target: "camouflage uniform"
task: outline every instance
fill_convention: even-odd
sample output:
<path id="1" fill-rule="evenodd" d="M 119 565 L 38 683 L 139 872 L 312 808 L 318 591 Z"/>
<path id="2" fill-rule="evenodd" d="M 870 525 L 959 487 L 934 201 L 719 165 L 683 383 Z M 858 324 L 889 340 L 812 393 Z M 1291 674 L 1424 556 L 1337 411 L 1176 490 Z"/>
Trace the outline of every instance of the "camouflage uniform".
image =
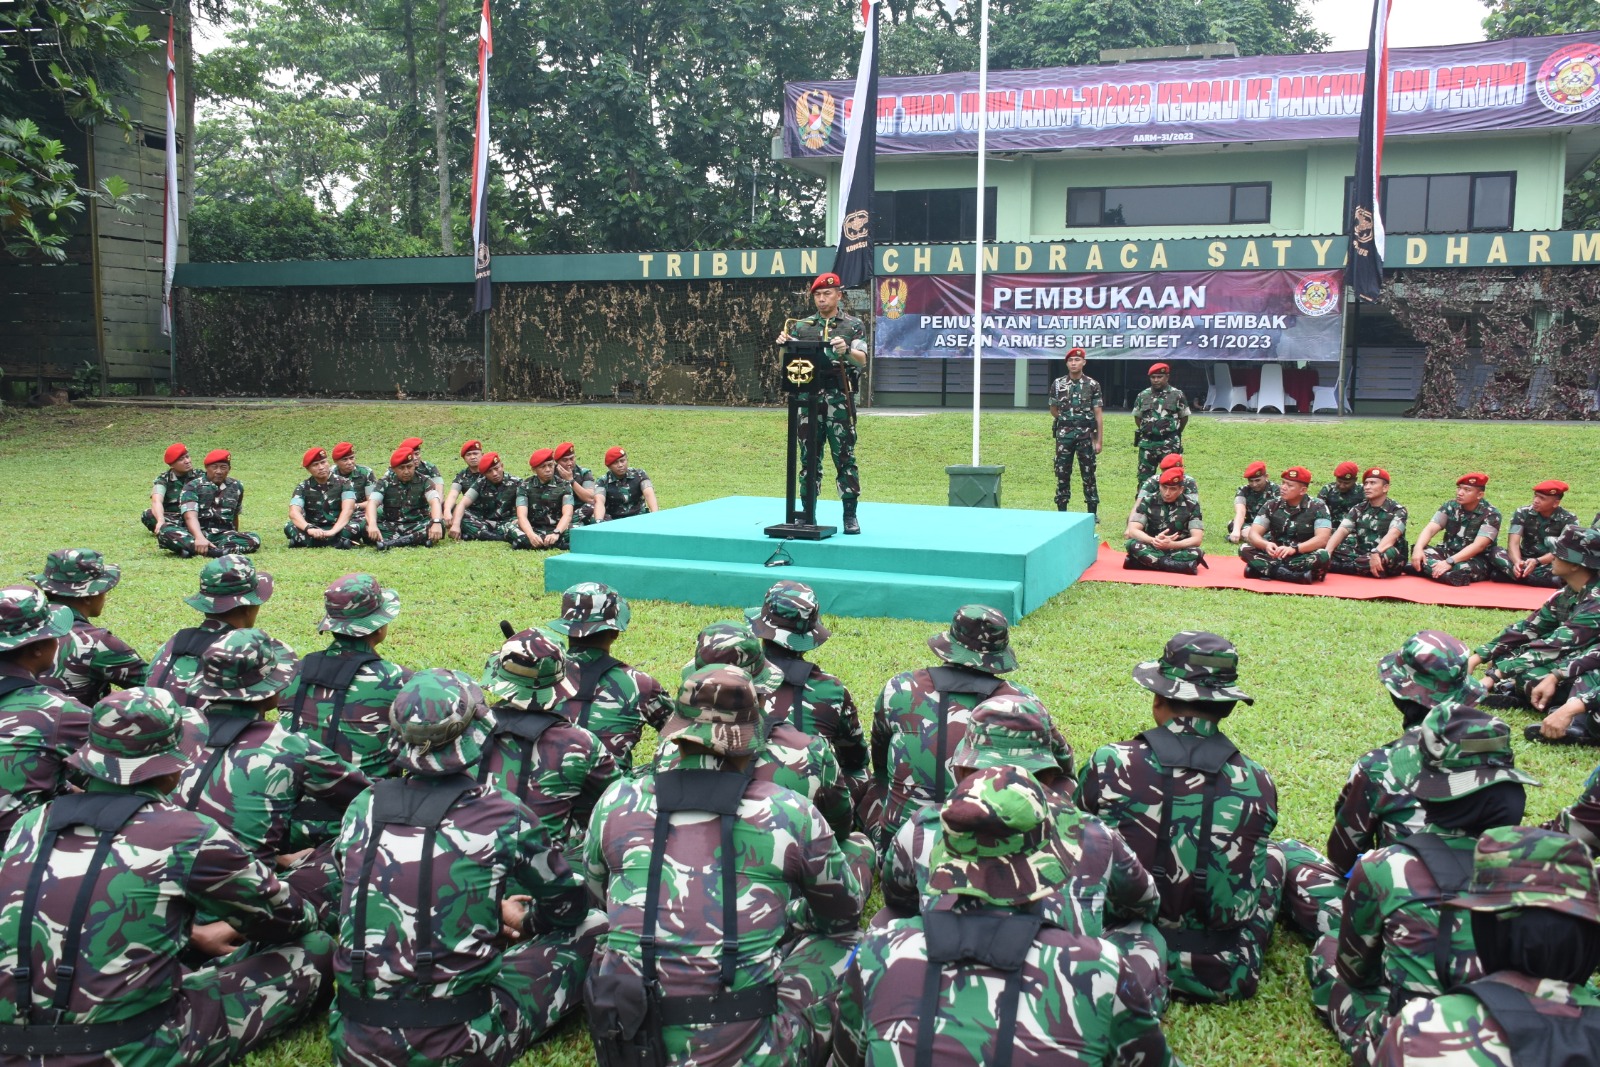
<path id="1" fill-rule="evenodd" d="M 1422 1065 L 1430 1067 L 1514 1067 L 1531 1064 L 1581 1064 L 1590 1062 L 1600 1041 L 1600 996 L 1568 975 L 1536 974 L 1501 968 L 1485 978 L 1430 1000 L 1415 1000 L 1405 1006 L 1388 1029 L 1372 1060 L 1379 1067 Z M 1446 903 L 1446 907 L 1492 916 L 1512 941 L 1523 939 L 1528 918 L 1554 913 L 1568 919 L 1563 928 L 1582 930 L 1591 941 L 1600 922 L 1600 902 L 1591 855 L 1567 837 L 1530 828 L 1502 827 L 1484 832 L 1476 845 L 1472 880 L 1465 893 Z"/>
<path id="2" fill-rule="evenodd" d="M 976 772 L 960 784 L 941 814 L 942 827 L 932 851 L 929 887 L 942 896 L 919 915 L 868 931 L 849 976 L 836 1055 L 848 1067 L 911 1067 L 922 1064 L 1115 1064 L 1127 1067 L 1155 1067 L 1174 1063 L 1149 996 L 1114 943 L 1077 931 L 1052 886 L 1062 875 L 1060 858 L 1052 847 L 1049 805 L 1041 787 L 1019 768 L 998 768 Z"/>
<path id="3" fill-rule="evenodd" d="M 1278 499 L 1280 495 L 1280 489 L 1277 483 L 1270 481 L 1265 489 L 1258 492 L 1247 483 L 1236 488 L 1235 504 L 1242 502 L 1245 506 L 1245 521 L 1247 525 L 1253 522 L 1255 518 L 1270 501 Z M 1229 523 L 1229 532 L 1232 532 L 1232 519 Z"/>
<path id="4" fill-rule="evenodd" d="M 604 495 L 606 521 L 645 513 L 647 506 L 642 490 L 651 484 L 648 474 L 640 468 L 629 467 L 620 478 L 608 469 L 596 483 L 596 493 Z"/>
<path id="5" fill-rule="evenodd" d="M 487 713 L 492 736 L 477 770 L 478 781 L 491 783 L 537 815 L 549 845 L 575 857 L 580 850 L 594 806 L 619 774 L 616 762 L 597 736 L 563 718 L 558 709 L 574 692 L 569 661 L 560 646 L 543 631 L 528 629 L 514 635 L 488 660 L 480 683 L 488 695 L 500 699 Z"/>
<path id="6" fill-rule="evenodd" d="M 1072 461 L 1076 458 L 1082 477 L 1085 506 L 1090 513 L 1097 513 L 1099 498 L 1096 477 L 1097 455 L 1094 448 L 1097 425 L 1095 415 L 1103 406 L 1101 385 L 1086 374 L 1075 380 L 1068 374 L 1053 380 L 1048 405 L 1059 412 L 1053 417 L 1052 432 L 1055 439 L 1055 471 L 1057 486 L 1055 501 L 1058 510 L 1065 510 L 1071 502 Z"/>
<path id="7" fill-rule="evenodd" d="M 185 487 L 195 479 L 204 479 L 203 471 L 192 469 L 184 475 L 170 469 L 156 477 L 152 485 L 152 494 L 158 486 L 163 491 L 163 510 L 159 520 L 149 508 L 141 514 L 141 522 L 150 532 L 159 534 L 162 529 L 169 526 L 183 526 L 180 510 L 180 497 Z"/>
<path id="8" fill-rule="evenodd" d="M 376 525 L 381 543 L 377 547 L 432 547 L 427 535 L 432 522 L 429 500 L 440 501 L 440 492 L 423 470 L 424 464 L 419 461 L 412 479 L 404 482 L 393 470 L 376 482 L 368 491 L 368 499 L 377 501 Z"/>
<path id="9" fill-rule="evenodd" d="M 1591 578 L 1577 590 L 1565 583 L 1540 607 L 1474 651 L 1500 678 L 1496 693 L 1522 703 L 1532 687 L 1552 673 L 1560 679 L 1555 700 L 1549 705 L 1552 709 L 1565 701 L 1570 683 L 1584 671 L 1578 661 L 1600 647 L 1600 569 L 1590 568 Z M 1600 531 L 1570 528 L 1553 549 L 1564 558 L 1581 566 L 1600 562 Z"/>
<path id="10" fill-rule="evenodd" d="M 1326 505 L 1333 525 L 1338 527 L 1351 510 L 1365 503 L 1364 488 L 1359 481 L 1348 491 L 1341 490 L 1336 481 L 1322 486 L 1316 495 Z"/>
<path id="11" fill-rule="evenodd" d="M 1308 494 L 1302 498 L 1298 506 L 1291 506 L 1282 497 L 1269 501 L 1253 520 L 1252 525 L 1270 545 L 1291 546 L 1312 540 L 1318 530 L 1332 530 L 1325 502 Z M 1274 578 L 1305 583 L 1323 580 L 1329 568 L 1330 556 L 1325 548 L 1279 560 L 1273 559 L 1263 550 L 1245 542 L 1240 546 L 1239 555 L 1245 563 L 1246 577 L 1266 579 Z"/>
<path id="12" fill-rule="evenodd" d="M 1168 972 L 1174 995 L 1190 1000 L 1227 1001 L 1249 998 L 1255 992 L 1279 903 L 1284 874 L 1282 853 L 1268 841 L 1278 819 L 1276 788 L 1265 769 L 1238 751 L 1210 719 L 1178 714 L 1164 726 L 1156 726 L 1133 740 L 1100 747 L 1086 764 L 1079 779 L 1078 805 L 1120 833 L 1143 865 L 1155 877 L 1162 897 L 1158 925 L 1166 940 Z M 1168 641 L 1160 660 L 1140 663 L 1133 676 L 1142 685 L 1171 700 L 1252 702 L 1235 686 L 1237 655 L 1230 643 L 1210 632 L 1181 632 Z"/>
<path id="13" fill-rule="evenodd" d="M 138 652 L 104 627 L 96 624 L 79 610 L 78 601 L 112 590 L 120 581 L 120 567 L 105 561 L 99 552 L 88 549 L 56 550 L 48 555 L 44 571 L 32 579 L 52 601 L 63 601 L 72 614 L 72 630 L 62 639 L 56 664 L 48 676 L 59 684 L 61 689 L 87 707 L 96 703 L 114 687 L 126 688 L 145 683 L 149 667 Z"/>
<path id="14" fill-rule="evenodd" d="M 1181 391 L 1169 384 L 1161 389 L 1146 388 L 1137 395 L 1132 411 L 1135 427 L 1135 441 L 1138 451 L 1138 470 L 1136 484 L 1141 484 L 1154 475 L 1161 459 L 1167 454 L 1183 452 L 1181 437 L 1183 423 L 1191 414 L 1187 399 Z"/>
<path id="15" fill-rule="evenodd" d="M 802 404 L 796 430 L 800 446 L 800 469 L 806 469 L 814 437 L 817 445 L 825 436 L 836 472 L 836 482 L 841 501 L 853 502 L 861 496 L 859 473 L 855 456 L 856 426 L 847 391 L 840 386 L 841 366 L 848 385 L 848 394 L 859 392 L 861 368 L 847 356 L 837 356 L 826 343 L 838 336 L 851 346 L 867 337 L 863 321 L 840 308 L 832 320 L 815 313 L 798 320 L 789 331 L 794 338 L 821 339 L 824 343 L 819 372 L 825 385 L 817 393 L 821 422 L 821 427 L 812 427 L 810 409 Z M 813 492 L 820 491 L 821 463 L 819 458 L 815 485 L 811 487 Z M 611 515 L 609 498 L 606 515 Z"/>
<path id="16" fill-rule="evenodd" d="M 220 485 L 203 476 L 187 482 L 180 494 L 180 511 L 183 515 L 194 511 L 201 531 L 212 545 L 211 556 L 218 556 L 229 553 L 248 554 L 259 550 L 261 542 L 257 534 L 238 530 L 244 495 L 242 483 L 228 476 Z M 181 518 L 177 524 L 163 527 L 158 533 L 158 545 L 185 558 L 196 553 L 194 538 Z"/>
<path id="17" fill-rule="evenodd" d="M 793 791 L 750 778 L 723 761 L 753 755 L 761 723 L 750 677 L 736 668 L 718 666 L 693 673 L 685 683 L 676 712 L 661 735 L 684 746 L 681 768 L 618 780 L 596 808 L 584 854 L 590 889 L 607 903 L 611 923 L 587 989 L 590 1023 L 600 1063 L 643 1063 L 636 1050 L 653 1048 L 659 1062 L 780 1067 L 820 1063 L 835 1028 L 838 990 L 850 960 L 865 893 L 820 812 Z M 630 1002 L 649 1011 L 641 1018 L 623 1010 Z"/>
<path id="18" fill-rule="evenodd" d="M 326 482 L 320 482 L 314 477 L 307 478 L 296 487 L 290 501 L 290 507 L 300 507 L 307 525 L 328 531 L 338 523 L 344 500 L 356 503 L 347 522 L 333 537 L 321 539 L 312 537 L 296 527 L 292 521 L 286 522 L 284 530 L 290 548 L 315 547 L 351 548 L 354 534 L 364 522 L 356 490 L 351 482 L 337 474 L 331 474 Z"/>
<path id="19" fill-rule="evenodd" d="M 515 494 L 515 508 L 526 508 L 528 523 L 534 534 L 546 535 L 556 532 L 561 520 L 563 509 L 573 504 L 573 497 L 569 485 L 554 477 L 548 482 L 542 482 L 536 474 L 518 482 Z M 513 549 L 530 549 L 535 546 L 514 521 L 513 529 L 507 540 Z M 570 548 L 570 528 L 561 532 L 561 536 L 553 548 L 563 550 Z"/>
<path id="20" fill-rule="evenodd" d="M 557 477 L 568 485 L 570 491 L 572 486 L 579 485 L 585 486 L 593 493 L 596 489 L 596 479 L 591 469 L 574 464 L 571 478 L 566 478 L 561 475 L 558 463 Z M 580 502 L 575 492 L 573 495 L 574 510 L 572 520 L 573 526 L 585 526 L 594 524 L 594 501 Z"/>
<path id="21" fill-rule="evenodd" d="M 372 468 L 356 463 L 349 474 L 338 474 L 349 482 L 355 492 L 359 519 L 360 512 L 372 487 L 376 485 L 379 479 Z"/>
<path id="22" fill-rule="evenodd" d="M 1399 536 L 1393 545 L 1381 555 L 1383 577 L 1399 576 L 1406 572 L 1409 554 L 1405 531 L 1408 515 L 1407 509 L 1388 498 L 1381 506 L 1374 506 L 1363 500 L 1350 508 L 1337 525 L 1347 533 L 1331 556 L 1329 568 L 1334 573 L 1359 576 L 1371 576 L 1369 557 L 1389 532 L 1398 528 Z"/>
<path id="23" fill-rule="evenodd" d="M 673 700 L 652 676 L 619 660 L 601 648 L 580 646 L 569 648 L 569 673 L 577 692 L 561 707 L 565 717 L 600 737 L 624 775 L 632 773 L 634 752 L 646 723 L 658 731 L 673 709 Z M 583 638 L 608 631 L 625 632 L 630 614 L 626 600 L 601 583 L 580 583 L 563 592 L 561 618 L 551 621 L 550 628 L 571 638 Z"/>
<path id="24" fill-rule="evenodd" d="M 1140 497 L 1130 517 L 1130 524 L 1138 524 L 1148 535 L 1155 536 L 1165 533 L 1184 539 L 1204 526 L 1197 503 L 1182 495 L 1170 503 L 1158 493 L 1152 498 Z M 1129 537 L 1125 542 L 1126 559 L 1125 566 L 1131 569 L 1141 568 L 1195 574 L 1204 558 L 1204 552 L 1200 547 L 1165 550 Z"/>
<path id="25" fill-rule="evenodd" d="M 88 709 L 5 657 L 0 659 L 0 843 L 22 816 L 67 790 L 66 762 L 87 736 L 89 728 Z M 9 653 L 39 641 L 61 639 L 70 633 L 72 614 L 65 606 L 49 604 L 42 593 L 29 585 L 0 588 L 0 653 Z"/>
<path id="26" fill-rule="evenodd" d="M 1524 560 L 1534 559 L 1553 551 L 1555 541 L 1567 526 L 1578 525 L 1577 516 L 1558 505 L 1549 517 L 1541 516 L 1532 505 L 1525 505 L 1514 512 L 1507 531 L 1507 537 L 1521 535 L 1520 552 Z M 1509 549 L 1496 547 L 1484 554 L 1490 556 L 1494 580 L 1559 589 L 1565 583 L 1555 576 L 1549 563 L 1537 564 L 1528 576 L 1520 578 L 1513 576 Z"/>
<path id="27" fill-rule="evenodd" d="M 216 616 L 243 605 L 261 605 L 269 600 L 273 591 L 273 579 L 269 573 L 259 572 L 246 556 L 228 555 L 207 562 L 200 572 L 198 593 L 185 598 L 185 604 L 207 615 L 198 626 L 181 630 L 158 649 L 151 661 L 147 684 L 169 691 L 183 708 L 196 709 L 201 705 L 188 688 L 200 672 L 200 656 L 210 644 L 234 628 Z"/>
<path id="28" fill-rule="evenodd" d="M 1133 510 L 1137 510 L 1151 499 L 1159 498 L 1160 484 L 1160 470 L 1138 486 Z M 1193 477 L 1185 474 L 1182 482 L 1183 491 L 1180 499 L 1190 502 L 1193 506 L 1197 516 L 1202 514 L 1198 493 L 1197 483 Z M 1170 455 L 1182 455 L 1177 452 Z"/>
<path id="29" fill-rule="evenodd" d="M 334 855 L 342 880 L 338 945 L 333 967 L 338 993 L 329 1021 L 329 1039 L 341 1063 L 422 1067 L 443 1062 L 508 1067 L 576 1005 L 605 917 L 589 910 L 586 889 L 558 850 L 549 847 L 536 816 L 510 796 L 474 781 L 474 768 L 492 741 L 482 691 L 459 671 L 425 670 L 411 677 L 393 707 L 392 724 L 401 746 L 396 761 L 407 777 L 382 780 L 350 805 Z M 512 947 L 501 933 L 509 895 L 531 895 Z"/>
<path id="30" fill-rule="evenodd" d="M 60 798 L 22 819 L 0 859 L 0 955 L 11 964 L 0 970 L 0 1058 L 73 1067 L 104 1064 L 140 1067 L 234 1063 L 314 1009 L 332 953 L 331 938 L 315 931 L 314 915 L 274 873 L 210 820 L 175 806 L 151 782 L 181 768 L 179 708 L 165 691 L 136 688 L 113 694 L 96 707 L 88 742 L 72 759 L 73 768 L 87 777 L 86 792 Z M 184 967 L 196 910 L 227 919 L 251 944 L 216 966 Z"/>
<path id="31" fill-rule="evenodd" d="M 1470 512 L 1453 500 L 1443 504 L 1430 521 L 1443 529 L 1444 540 L 1440 546 L 1424 548 L 1422 576 L 1431 578 L 1431 567 L 1436 562 L 1442 561 L 1467 548 L 1480 536 L 1489 538 L 1490 546 L 1476 556 L 1453 565 L 1439 581 L 1456 586 L 1463 586 L 1489 578 L 1492 572 L 1491 559 L 1501 523 L 1501 514 L 1487 499 L 1482 499 Z"/>
<path id="32" fill-rule="evenodd" d="M 484 475 L 480 475 L 464 490 L 460 526 L 462 540 L 509 541 L 519 534 L 516 521 L 516 500 L 523 481 L 506 474 L 498 485 Z"/>

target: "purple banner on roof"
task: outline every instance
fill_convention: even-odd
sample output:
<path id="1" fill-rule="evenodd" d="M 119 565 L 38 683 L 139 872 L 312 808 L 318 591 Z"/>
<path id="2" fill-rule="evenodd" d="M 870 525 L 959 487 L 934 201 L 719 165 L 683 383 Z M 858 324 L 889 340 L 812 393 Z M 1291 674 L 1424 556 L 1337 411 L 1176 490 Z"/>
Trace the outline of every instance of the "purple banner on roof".
<path id="1" fill-rule="evenodd" d="M 990 72 L 986 144 L 991 152 L 1221 142 L 1356 138 L 1362 101 L 1365 51 L 1320 54 L 1145 62 L 1122 65 Z M 1390 50 L 1388 136 L 1600 124 L 1600 33 Z M 877 122 L 877 154 L 975 151 L 979 107 L 976 73 L 880 79 Z M 840 156 L 851 93 L 849 82 L 797 82 L 785 86 L 784 152 L 787 158 Z"/>

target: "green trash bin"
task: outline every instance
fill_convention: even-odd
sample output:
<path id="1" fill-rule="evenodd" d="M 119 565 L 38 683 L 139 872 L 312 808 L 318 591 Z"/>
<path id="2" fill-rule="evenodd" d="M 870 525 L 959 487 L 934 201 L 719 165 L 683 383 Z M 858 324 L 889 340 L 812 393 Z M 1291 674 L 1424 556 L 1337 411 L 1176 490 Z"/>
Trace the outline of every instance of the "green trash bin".
<path id="1" fill-rule="evenodd" d="M 949 507 L 981 507 L 1000 508 L 1001 477 L 1005 469 L 1005 465 L 989 466 L 955 465 L 945 467 L 950 480 L 949 491 Z"/>

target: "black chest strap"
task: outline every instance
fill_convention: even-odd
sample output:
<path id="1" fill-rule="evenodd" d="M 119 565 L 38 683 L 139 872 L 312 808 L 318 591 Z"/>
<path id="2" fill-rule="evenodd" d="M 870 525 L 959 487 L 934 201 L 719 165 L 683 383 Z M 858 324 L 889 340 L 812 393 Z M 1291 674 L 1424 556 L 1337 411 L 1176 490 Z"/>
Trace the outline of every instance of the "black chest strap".
<path id="1" fill-rule="evenodd" d="M 563 704 L 563 714 L 571 721 L 582 727 L 587 728 L 593 702 L 597 698 L 600 681 L 607 672 L 615 667 L 626 666 L 623 662 L 607 654 L 601 654 L 597 659 L 579 664 L 575 686 L 575 695 Z"/>
<path id="2" fill-rule="evenodd" d="M 217 640 L 226 634 L 228 630 L 207 629 L 200 627 L 192 627 L 179 630 L 169 642 L 169 655 L 158 674 L 149 681 L 150 687 L 163 688 L 179 659 L 183 657 L 199 658 Z"/>
<path id="3" fill-rule="evenodd" d="M 1233 742 L 1220 732 L 1209 736 L 1190 733 L 1178 733 L 1159 727 L 1144 732 L 1140 735 L 1160 762 L 1165 773 L 1161 776 L 1162 804 L 1156 843 L 1157 859 L 1151 867 L 1151 874 L 1163 890 L 1177 881 L 1179 864 L 1172 835 L 1172 814 L 1182 770 L 1197 772 L 1204 777 L 1194 876 L 1197 884 L 1203 884 L 1214 848 L 1216 800 L 1228 791 L 1229 783 L 1224 768 L 1238 752 Z M 1210 914 L 1200 916 L 1207 926 L 1216 926 Z M 1173 862 L 1170 870 L 1164 862 L 1164 854 L 1170 854 Z M 1185 915 L 1168 915 L 1180 921 Z"/>
<path id="4" fill-rule="evenodd" d="M 314 688 L 325 688 L 333 692 L 333 706 L 328 722 L 323 724 L 322 739 L 324 746 L 347 758 L 353 750 L 343 739 L 340 728 L 344 708 L 356 674 L 366 665 L 381 661 L 381 656 L 370 650 L 351 652 L 336 652 L 326 650 L 308 654 L 299 662 L 300 688 L 289 714 L 291 731 L 299 732 L 307 726 L 304 716 L 307 703 L 315 704 L 312 695 Z"/>
<path id="5" fill-rule="evenodd" d="M 948 718 L 955 694 L 976 695 L 981 702 L 1005 683 L 995 675 L 955 666 L 941 666 L 928 669 L 935 690 L 940 694 L 936 709 L 935 772 L 936 776 L 933 788 L 934 800 L 941 805 L 947 797 L 951 783 L 947 765 L 948 751 Z"/>
<path id="6" fill-rule="evenodd" d="M 26 689 L 44 687 L 44 683 L 35 678 L 23 678 L 15 676 L 0 677 L 0 700 L 4 699 L 12 693 Z"/>
<path id="7" fill-rule="evenodd" d="M 511 711 L 497 709 L 495 722 L 491 732 L 492 743 L 498 744 L 497 738 L 509 738 L 518 748 L 520 763 L 515 777 L 514 794 L 520 800 L 526 800 L 529 777 L 536 764 L 535 749 L 542 735 L 554 726 L 566 723 L 565 718 L 553 712 L 541 711 Z M 486 757 L 479 761 L 477 780 L 480 784 L 488 782 L 490 760 Z"/>
<path id="8" fill-rule="evenodd" d="M 247 727 L 260 720 L 253 717 L 231 715 L 208 717 L 209 733 L 204 745 L 211 750 L 193 785 L 183 801 L 183 806 L 191 811 L 195 810 L 206 787 L 229 748 L 237 741 Z"/>
<path id="9" fill-rule="evenodd" d="M 809 721 L 802 697 L 807 683 L 812 675 L 815 666 L 802 657 L 782 651 L 778 651 L 778 647 L 769 643 L 765 653 L 767 660 L 783 674 L 783 680 L 776 692 L 784 697 L 775 704 L 778 717 L 785 718 L 800 731 L 809 735 L 814 735 L 813 724 Z"/>
<path id="10" fill-rule="evenodd" d="M 1451 900 L 1466 889 L 1472 878 L 1474 862 L 1474 849 L 1451 848 L 1446 839 L 1432 833 L 1417 833 L 1396 842 L 1396 846 L 1412 853 L 1424 864 L 1441 894 L 1441 902 Z M 1454 934 L 1461 921 L 1459 909 L 1439 907 L 1434 954 L 1434 973 L 1440 989 L 1449 989 L 1457 982 L 1452 973 L 1453 952 L 1452 945 Z M 1397 990 L 1397 996 L 1409 991 Z"/>
<path id="11" fill-rule="evenodd" d="M 1594 1063 L 1600 1046 L 1600 1009 L 1580 1007 L 1577 1017 L 1536 1010 L 1540 999 L 1506 984 L 1487 978 L 1450 989 L 1450 993 L 1469 994 L 1480 1001 L 1505 1034 L 1513 1067 L 1587 1067 Z"/>
<path id="12" fill-rule="evenodd" d="M 980 1061 L 998 1067 L 1010 1067 L 1025 960 L 1044 922 L 1039 914 L 1022 914 L 984 909 L 975 912 L 929 911 L 922 916 L 927 956 L 914 1067 L 934 1067 L 933 1044 L 936 1034 L 941 984 L 946 966 L 971 962 L 1005 972 L 1007 980 L 996 1008 L 997 1027 L 994 1050 Z"/>

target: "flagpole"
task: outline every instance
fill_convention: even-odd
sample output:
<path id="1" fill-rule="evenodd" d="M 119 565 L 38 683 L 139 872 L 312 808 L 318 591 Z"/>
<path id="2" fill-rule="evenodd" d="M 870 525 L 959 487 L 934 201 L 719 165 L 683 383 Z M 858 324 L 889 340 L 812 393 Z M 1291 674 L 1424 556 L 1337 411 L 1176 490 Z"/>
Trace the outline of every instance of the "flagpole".
<path id="1" fill-rule="evenodd" d="M 166 65 L 166 117 L 164 175 L 163 239 L 163 271 L 161 328 L 168 338 L 169 360 L 169 390 L 177 394 L 175 324 L 173 320 L 172 287 L 175 271 L 179 229 L 179 214 L 180 208 L 177 171 L 176 124 L 175 14 L 169 11 Z"/>
<path id="2" fill-rule="evenodd" d="M 976 186 L 973 336 L 972 435 L 972 467 L 980 466 L 980 431 L 983 328 L 982 324 L 985 210 L 987 101 L 989 17 L 989 0 L 982 0 L 980 15 L 980 46 L 978 90 L 977 168 Z"/>

